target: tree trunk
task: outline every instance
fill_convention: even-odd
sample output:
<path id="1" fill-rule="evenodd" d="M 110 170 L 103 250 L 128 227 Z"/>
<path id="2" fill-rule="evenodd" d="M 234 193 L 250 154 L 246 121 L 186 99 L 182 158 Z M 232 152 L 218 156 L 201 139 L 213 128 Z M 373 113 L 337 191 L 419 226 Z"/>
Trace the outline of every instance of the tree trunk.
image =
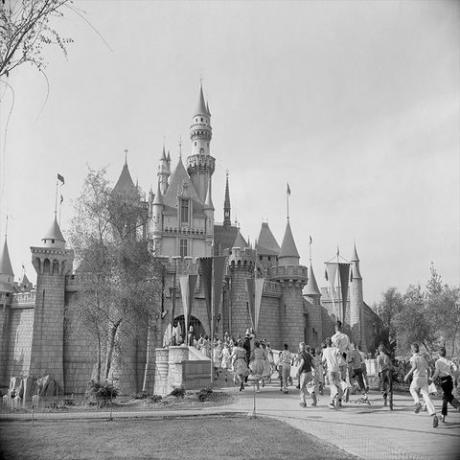
<path id="1" fill-rule="evenodd" d="M 110 371 L 112 365 L 113 351 L 114 351 L 115 339 L 117 332 L 122 320 L 121 319 L 114 323 L 114 324 L 110 332 L 108 348 L 106 361 L 105 378 L 106 379 L 108 379 Z"/>
<path id="2" fill-rule="evenodd" d="M 143 379 L 142 392 L 146 392 L 147 390 L 147 384 L 149 368 L 150 355 L 151 337 L 151 323 L 149 319 L 148 324 L 147 334 L 146 349 L 146 354 Z"/>

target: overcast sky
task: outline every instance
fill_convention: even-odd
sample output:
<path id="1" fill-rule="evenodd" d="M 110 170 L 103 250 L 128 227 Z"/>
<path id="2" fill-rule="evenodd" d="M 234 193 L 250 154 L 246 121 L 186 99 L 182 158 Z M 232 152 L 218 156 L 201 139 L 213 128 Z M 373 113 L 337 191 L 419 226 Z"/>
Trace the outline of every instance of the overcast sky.
<path id="1" fill-rule="evenodd" d="M 64 232 L 72 212 L 72 200 L 78 196 L 89 164 L 93 169 L 107 166 L 110 179 L 116 181 L 123 165 L 126 147 L 130 172 L 144 190 L 156 189 L 156 173 L 164 138 L 175 166 L 178 160 L 178 137 L 182 137 L 184 157 L 190 150 L 189 127 L 198 95 L 200 75 L 212 115 L 213 137 L 211 149 L 216 161 L 213 190 L 217 221 L 222 221 L 225 171 L 229 169 L 232 217 L 240 223 L 244 237 L 257 238 L 262 220 L 267 220 L 280 245 L 286 223 L 286 182 L 292 189 L 290 208 L 292 229 L 303 264 L 308 264 L 308 236 L 313 237 L 313 264 L 319 284 L 325 285 L 323 262 L 335 256 L 337 244 L 343 257 L 350 258 L 354 240 L 361 260 L 365 300 L 370 304 L 379 300 L 382 292 L 392 285 L 404 290 L 411 283 L 426 284 L 432 260 L 446 283 L 460 284 L 460 166 L 459 162 L 460 90 L 460 3 L 452 1 L 260 2 L 196 2 L 76 1 L 75 5 L 104 38 L 108 45 L 79 17 L 70 11 L 55 25 L 62 35 L 74 38 L 67 61 L 59 50 L 47 50 L 49 90 L 48 100 L 45 79 L 31 67 L 18 68 L 8 81 L 15 91 L 15 101 L 8 127 L 6 150 L 7 181 L 0 214 L 3 239 L 6 208 L 10 217 L 8 239 L 15 274 L 20 276 L 22 263 L 34 280 L 29 247 L 38 244 L 53 219 L 55 177 L 58 172 L 65 177 L 62 225 Z M 1 139 L 12 100 L 9 92 L 1 88 Z"/>

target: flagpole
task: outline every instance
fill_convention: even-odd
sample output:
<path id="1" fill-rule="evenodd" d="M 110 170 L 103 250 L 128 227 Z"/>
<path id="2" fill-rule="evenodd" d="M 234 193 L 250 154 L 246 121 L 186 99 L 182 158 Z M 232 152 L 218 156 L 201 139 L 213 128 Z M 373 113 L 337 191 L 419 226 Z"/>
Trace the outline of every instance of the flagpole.
<path id="1" fill-rule="evenodd" d="M 55 217 L 57 220 L 57 206 L 58 194 L 59 180 L 56 181 L 55 198 L 55 204 L 54 211 Z"/>
<path id="2" fill-rule="evenodd" d="M 215 295 L 214 282 L 214 278 L 215 260 L 212 254 L 211 257 L 212 261 L 211 280 L 211 335 L 210 333 L 211 339 L 211 354 L 210 358 L 211 368 L 211 388 L 214 382 L 213 367 L 214 362 L 213 358 L 214 346 L 214 301 Z"/>

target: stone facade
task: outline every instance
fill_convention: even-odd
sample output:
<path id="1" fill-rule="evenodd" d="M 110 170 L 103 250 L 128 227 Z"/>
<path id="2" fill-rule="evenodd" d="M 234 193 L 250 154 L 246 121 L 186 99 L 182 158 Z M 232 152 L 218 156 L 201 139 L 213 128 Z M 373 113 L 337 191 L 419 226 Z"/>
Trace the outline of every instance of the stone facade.
<path id="1" fill-rule="evenodd" d="M 165 269 L 163 289 L 163 314 L 148 324 L 147 319 L 138 319 L 135 327 L 124 325 L 120 327 L 111 377 L 123 393 L 135 393 L 142 389 L 146 371 L 148 391 L 164 394 L 173 387 L 187 380 L 190 385 L 201 385 L 207 364 L 195 359 L 193 364 L 188 363 L 189 357 L 183 348 L 155 349 L 162 346 L 163 335 L 168 325 L 174 321 L 184 322 L 182 301 L 178 279 L 180 275 L 199 274 L 191 308 L 191 321 L 197 333 L 212 335 L 204 292 L 204 283 L 199 270 L 199 258 L 220 255 L 227 256 L 222 292 L 214 293 L 222 299 L 215 314 L 215 336 L 220 337 L 227 333 L 235 338 L 242 336 L 253 324 L 250 315 L 247 279 L 264 279 L 257 335 L 270 341 L 272 348 L 279 349 L 287 342 L 293 351 L 302 340 L 317 348 L 325 338 L 333 334 L 338 299 L 330 299 L 327 289 L 318 290 L 310 260 L 309 268 L 299 263 L 299 257 L 288 220 L 282 246 L 278 245 L 267 224 L 263 222 L 257 245 L 253 247 L 244 241 L 236 224 L 232 226 L 228 174 L 225 186 L 224 221 L 221 225 L 214 222 L 214 207 L 212 201 L 212 175 L 218 163 L 211 155 L 210 143 L 212 136 L 211 115 L 201 89 L 198 106 L 192 119 L 191 134 L 192 149 L 185 166 L 180 159 L 175 170 L 171 171 L 171 159 L 164 149 L 159 165 L 157 193 L 150 192 L 148 201 L 139 203 L 149 217 L 142 234 Z M 96 355 L 94 339 L 83 322 L 79 313 L 79 299 L 80 279 L 85 273 L 73 273 L 73 251 L 67 249 L 59 227 L 55 219 L 41 247 L 31 247 L 33 264 L 37 273 L 37 284 L 34 290 L 27 279 L 15 286 L 6 244 L 0 259 L 0 386 L 7 387 L 11 377 L 31 376 L 36 378 L 48 373 L 56 382 L 61 393 L 82 393 L 90 379 L 95 375 Z M 380 319 L 364 302 L 362 294 L 362 279 L 355 247 L 351 265 L 352 274 L 345 316 L 346 330 L 356 342 L 373 351 L 375 338 L 381 327 Z M 120 193 L 135 189 L 126 163 L 114 190 Z"/>

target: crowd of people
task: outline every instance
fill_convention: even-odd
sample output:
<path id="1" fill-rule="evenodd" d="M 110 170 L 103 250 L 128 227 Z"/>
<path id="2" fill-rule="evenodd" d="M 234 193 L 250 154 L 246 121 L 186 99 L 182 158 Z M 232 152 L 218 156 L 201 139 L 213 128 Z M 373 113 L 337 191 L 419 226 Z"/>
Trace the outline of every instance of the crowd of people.
<path id="1" fill-rule="evenodd" d="M 248 329 L 244 337 L 233 339 L 226 332 L 223 339 L 217 339 L 212 343 L 208 336 L 201 336 L 198 340 L 189 334 L 188 341 L 206 356 L 212 359 L 216 376 L 222 375 L 226 382 L 231 378 L 242 392 L 248 384 L 254 384 L 255 392 L 260 392 L 263 386 L 277 378 L 280 383 L 280 392 L 289 393 L 289 387 L 295 387 L 299 391 L 300 407 L 317 406 L 318 395 L 322 395 L 326 386 L 330 389 L 329 404 L 330 409 L 340 409 L 347 402 L 353 389 L 361 393 L 361 403 L 370 404 L 368 396 L 369 388 L 366 361 L 367 355 L 343 333 L 341 321 L 336 321 L 335 334 L 325 340 L 321 347 L 316 349 L 302 342 L 294 352 L 285 343 L 282 350 L 273 350 L 267 340 L 258 338 L 252 329 Z M 437 427 L 440 420 L 445 422 L 449 404 L 460 411 L 460 402 L 452 395 L 458 376 L 457 366 L 447 358 L 445 348 L 439 349 L 439 358 L 435 361 L 431 361 L 424 355 L 420 353 L 419 345 L 415 343 L 411 346 L 412 356 L 406 365 L 403 361 L 398 363 L 384 345 L 380 344 L 376 352 L 375 361 L 384 407 L 388 405 L 388 400 L 392 393 L 395 379 L 411 381 L 409 390 L 414 402 L 414 410 L 417 414 L 424 408 L 433 418 L 433 427 Z M 436 391 L 436 387 L 441 389 L 443 396 L 441 414 L 437 413 L 430 394 Z"/>

